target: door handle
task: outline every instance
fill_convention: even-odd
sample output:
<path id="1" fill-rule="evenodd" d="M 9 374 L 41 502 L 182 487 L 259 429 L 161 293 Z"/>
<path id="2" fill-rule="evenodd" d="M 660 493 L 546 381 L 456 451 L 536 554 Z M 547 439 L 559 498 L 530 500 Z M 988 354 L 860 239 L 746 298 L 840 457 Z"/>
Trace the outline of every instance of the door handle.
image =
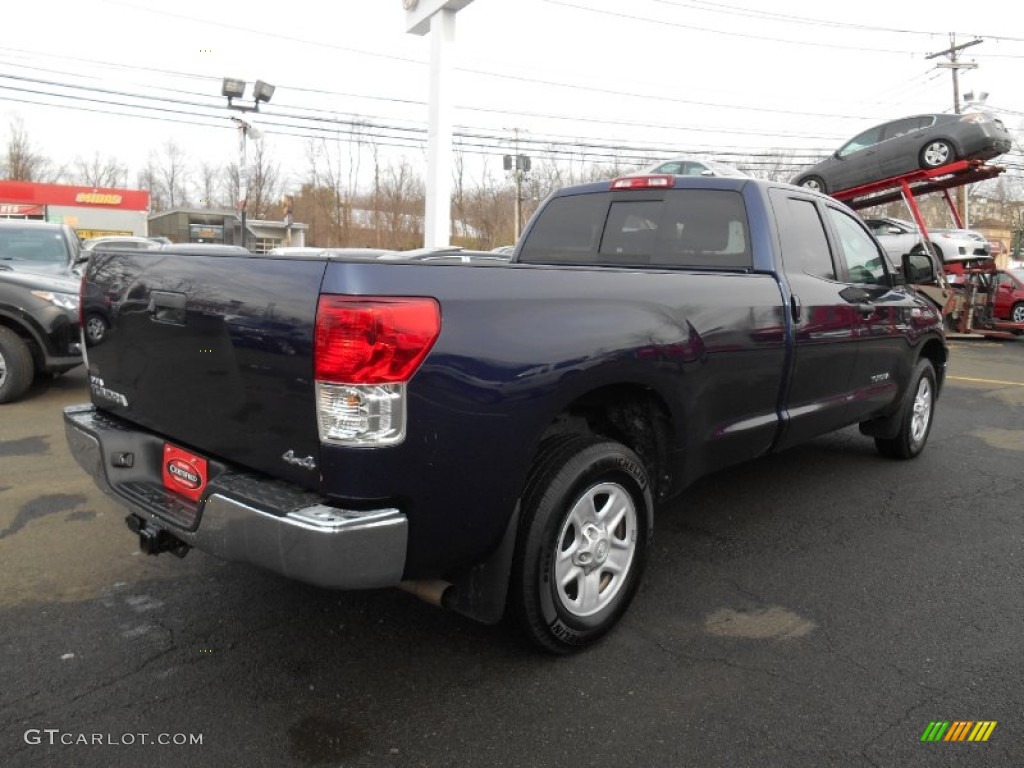
<path id="1" fill-rule="evenodd" d="M 802 313 L 802 307 L 799 297 L 792 293 L 790 300 L 790 308 L 792 320 L 795 322 L 800 322 Z"/>
<path id="2" fill-rule="evenodd" d="M 148 309 L 150 315 L 155 322 L 185 326 L 186 322 L 186 297 L 184 293 L 160 291 L 152 291 L 150 295 L 150 303 Z"/>

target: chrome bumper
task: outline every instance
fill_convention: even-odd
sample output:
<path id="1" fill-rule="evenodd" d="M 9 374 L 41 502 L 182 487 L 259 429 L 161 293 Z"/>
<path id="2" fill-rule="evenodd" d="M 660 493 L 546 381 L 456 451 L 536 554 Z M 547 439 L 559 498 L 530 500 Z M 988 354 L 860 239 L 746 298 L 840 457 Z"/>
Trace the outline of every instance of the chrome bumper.
<path id="1" fill-rule="evenodd" d="M 395 586 L 401 581 L 405 563 L 408 529 L 407 517 L 396 509 L 350 510 L 335 508 L 297 488 L 289 494 L 294 504 L 280 505 L 290 492 L 277 481 L 270 481 L 230 469 L 210 481 L 194 515 L 196 525 L 187 524 L 180 511 L 189 510 L 193 503 L 162 490 L 158 445 L 164 441 L 88 406 L 73 406 L 64 409 L 66 438 L 72 455 L 103 491 L 155 528 L 164 531 L 191 546 L 226 560 L 250 563 L 313 585 L 342 589 L 353 589 Z M 125 474 L 125 481 L 111 480 L 111 475 L 123 471 L 112 463 L 111 456 L 131 451 L 137 462 Z M 235 496 L 230 488 L 245 486 L 247 501 Z M 273 499 L 275 506 L 252 503 L 252 498 Z"/>

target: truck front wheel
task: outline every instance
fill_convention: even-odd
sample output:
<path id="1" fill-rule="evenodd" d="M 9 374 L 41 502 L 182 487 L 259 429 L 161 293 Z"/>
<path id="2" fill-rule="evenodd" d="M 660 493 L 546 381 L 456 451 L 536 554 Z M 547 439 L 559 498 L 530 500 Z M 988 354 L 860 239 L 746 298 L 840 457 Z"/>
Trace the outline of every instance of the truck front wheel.
<path id="1" fill-rule="evenodd" d="M 930 361 L 925 358 L 918 362 L 911 380 L 912 384 L 904 403 L 899 431 L 894 438 L 875 438 L 876 447 L 880 454 L 893 458 L 908 459 L 916 457 L 924 448 L 931 428 L 937 391 L 934 369 Z"/>
<path id="2" fill-rule="evenodd" d="M 591 644 L 615 625 L 627 609 L 639 585 L 646 560 L 652 527 L 653 501 L 647 473 L 637 455 L 620 443 L 595 436 L 561 436 L 544 443 L 531 470 L 522 500 L 523 512 L 510 581 L 509 610 L 530 641 L 548 651 L 566 654 Z"/>
<path id="3" fill-rule="evenodd" d="M 14 332 L 8 328 L 0 326 L 0 404 L 10 402 L 21 396 L 31 386 L 34 376 L 34 364 L 31 352 L 23 340 Z"/>

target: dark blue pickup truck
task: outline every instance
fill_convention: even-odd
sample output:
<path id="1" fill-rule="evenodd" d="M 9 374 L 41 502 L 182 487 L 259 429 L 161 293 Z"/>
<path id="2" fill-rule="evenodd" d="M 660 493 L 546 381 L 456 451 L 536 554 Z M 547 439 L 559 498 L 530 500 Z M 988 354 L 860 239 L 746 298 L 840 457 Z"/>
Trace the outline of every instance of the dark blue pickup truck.
<path id="1" fill-rule="evenodd" d="M 326 253 L 291 257 L 161 252 L 92 257 L 84 287 L 110 297 L 110 331 L 87 352 L 92 403 L 64 411 L 72 453 L 103 489 L 131 510 L 127 520 L 146 552 L 183 554 L 193 547 L 318 585 L 343 589 L 400 586 L 457 612 L 491 623 L 510 614 L 534 643 L 557 653 L 583 647 L 611 628 L 629 606 L 649 555 L 655 509 L 700 476 L 857 423 L 886 457 L 913 458 L 925 447 L 948 353 L 938 312 L 904 283 L 927 280 L 933 268 L 926 255 L 908 256 L 897 270 L 860 220 L 842 204 L 806 189 L 749 179 L 636 176 L 560 190 L 541 205 L 508 263 L 489 258 L 385 259 Z"/>

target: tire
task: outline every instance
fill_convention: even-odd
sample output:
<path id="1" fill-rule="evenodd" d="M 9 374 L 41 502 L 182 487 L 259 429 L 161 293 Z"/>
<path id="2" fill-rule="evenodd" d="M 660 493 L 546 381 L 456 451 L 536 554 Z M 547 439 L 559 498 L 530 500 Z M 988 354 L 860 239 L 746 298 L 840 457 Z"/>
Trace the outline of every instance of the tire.
<path id="1" fill-rule="evenodd" d="M 1019 302 L 1012 306 L 1010 314 L 1010 321 L 1016 323 L 1024 323 L 1024 302 Z"/>
<path id="2" fill-rule="evenodd" d="M 926 144 L 922 149 L 919 157 L 921 167 L 927 169 L 936 168 L 951 163 L 957 159 L 955 149 L 951 143 L 945 140 L 933 140 Z"/>
<path id="3" fill-rule="evenodd" d="M 823 194 L 827 193 L 827 187 L 823 179 L 818 176 L 809 176 L 800 180 L 800 186 Z"/>
<path id="4" fill-rule="evenodd" d="M 625 613 L 640 583 L 650 543 L 653 502 L 648 475 L 636 454 L 618 442 L 595 436 L 578 435 L 555 437 L 541 446 L 522 496 L 522 511 L 509 588 L 508 612 L 529 641 L 543 650 L 561 654 L 582 650 L 608 632 Z"/>
<path id="5" fill-rule="evenodd" d="M 20 397 L 31 385 L 35 374 L 34 363 L 31 352 L 26 344 L 18 335 L 8 328 L 0 326 L 0 404 L 11 402 Z"/>
<path id="6" fill-rule="evenodd" d="M 101 343 L 104 339 L 109 326 L 103 317 L 94 313 L 87 315 L 84 327 L 86 343 L 91 346 Z"/>
<path id="7" fill-rule="evenodd" d="M 875 438 L 875 445 L 879 453 L 886 457 L 902 459 L 911 459 L 919 455 L 925 447 L 933 421 L 937 389 L 934 368 L 929 360 L 921 359 L 915 368 L 911 380 L 912 384 L 905 397 L 901 415 L 899 433 L 893 438 Z"/>

